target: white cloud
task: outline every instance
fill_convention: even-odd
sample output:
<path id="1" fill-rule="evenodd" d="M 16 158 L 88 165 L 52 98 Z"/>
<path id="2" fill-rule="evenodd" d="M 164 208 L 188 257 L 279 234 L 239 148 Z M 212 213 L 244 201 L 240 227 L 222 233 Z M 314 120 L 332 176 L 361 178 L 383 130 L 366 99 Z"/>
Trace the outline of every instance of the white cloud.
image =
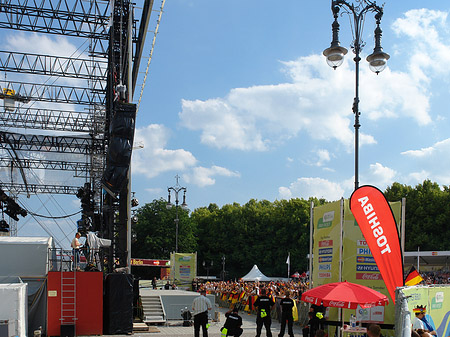
<path id="1" fill-rule="evenodd" d="M 225 168 L 218 166 L 213 166 L 210 168 L 200 167 L 196 167 L 192 169 L 190 173 L 183 174 L 183 179 L 188 183 L 194 184 L 201 187 L 207 186 L 215 184 L 214 176 L 236 177 L 240 177 L 240 174 L 237 172 L 233 172 Z"/>
<path id="2" fill-rule="evenodd" d="M 198 162 L 191 152 L 181 149 L 174 150 L 166 149 L 167 142 L 169 138 L 169 132 L 163 125 L 152 124 L 145 127 L 136 129 L 134 142 L 144 145 L 142 149 L 133 150 L 132 161 L 132 172 L 135 174 L 142 174 L 149 178 L 153 178 L 164 172 L 171 171 L 183 171 L 195 165 Z"/>
<path id="3" fill-rule="evenodd" d="M 295 197 L 306 199 L 310 197 L 323 198 L 330 201 L 334 200 L 338 200 L 344 196 L 344 190 L 340 184 L 331 182 L 327 180 L 320 178 L 299 178 L 288 186 L 290 187 L 279 187 L 279 194 L 280 198 L 285 199 L 289 199 Z"/>
<path id="4" fill-rule="evenodd" d="M 424 180 L 429 179 L 430 175 L 430 173 L 424 170 L 423 170 L 419 172 L 413 172 L 408 175 L 408 179 L 416 184 L 418 183 L 422 183 Z"/>
<path id="5" fill-rule="evenodd" d="M 411 73 L 415 80 L 430 82 L 425 72 L 431 70 L 434 75 L 447 75 L 450 71 L 447 67 L 442 67 L 442 65 L 449 64 L 450 60 L 450 46 L 442 42 L 448 40 L 448 36 L 444 37 L 442 35 L 448 32 L 447 21 L 448 13 L 440 11 L 427 9 L 424 8 L 411 10 L 405 13 L 403 17 L 396 20 L 392 25 L 393 31 L 400 37 L 405 36 L 411 40 L 408 43 L 408 48 L 403 50 L 410 58 L 409 65 Z"/>
<path id="6" fill-rule="evenodd" d="M 325 149 L 321 149 L 316 152 L 318 159 L 318 160 L 316 163 L 317 166 L 322 166 L 326 163 L 330 161 L 331 158 L 330 155 L 329 151 Z"/>
<path id="7" fill-rule="evenodd" d="M 421 167 L 420 171 L 411 173 L 409 177 L 415 183 L 421 183 L 426 179 L 439 182 L 439 184 L 450 185 L 450 174 L 448 168 L 450 165 L 450 138 L 434 143 L 433 145 L 422 149 L 405 151 L 401 153 L 405 158 L 410 160 L 412 167 Z"/>
<path id="8" fill-rule="evenodd" d="M 200 131 L 202 143 L 218 148 L 225 148 L 249 151 L 264 151 L 276 146 L 280 143 L 301 133 L 306 134 L 312 139 L 317 141 L 337 141 L 348 151 L 352 151 L 354 116 L 352 110 L 354 94 L 354 67 L 352 58 L 348 56 L 342 66 L 335 71 L 329 68 L 322 55 L 312 55 L 287 62 L 282 62 L 284 72 L 288 78 L 288 82 L 276 85 L 265 85 L 231 89 L 227 96 L 203 101 L 199 100 L 191 101 L 183 99 L 180 117 L 182 126 L 195 131 Z M 403 116 L 414 120 L 421 125 L 430 123 L 429 108 L 429 94 L 424 86 L 414 80 L 410 74 L 385 70 L 380 76 L 376 76 L 366 67 L 362 67 L 360 74 L 360 111 L 364 111 L 365 116 L 373 120 Z M 360 145 L 377 143 L 373 136 L 362 132 L 360 139 Z"/>
<path id="9" fill-rule="evenodd" d="M 395 180 L 396 175 L 396 171 L 379 163 L 375 163 L 370 165 L 369 172 L 368 176 L 365 176 L 364 179 L 365 184 L 370 184 L 375 186 L 383 190 L 388 186 L 392 184 Z"/>

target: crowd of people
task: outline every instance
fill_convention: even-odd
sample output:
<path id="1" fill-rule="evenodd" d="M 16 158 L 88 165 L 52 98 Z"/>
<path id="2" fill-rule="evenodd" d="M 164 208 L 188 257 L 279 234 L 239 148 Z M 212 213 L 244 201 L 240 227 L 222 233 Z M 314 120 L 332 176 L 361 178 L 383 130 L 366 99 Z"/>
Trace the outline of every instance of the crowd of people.
<path id="1" fill-rule="evenodd" d="M 226 316 L 225 332 L 224 336 L 239 336 L 242 330 L 238 324 L 242 324 L 238 312 L 242 310 L 256 315 L 257 330 L 255 336 L 260 337 L 262 328 L 265 327 L 269 337 L 271 319 L 277 319 L 282 323 L 279 337 L 283 336 L 287 327 L 287 334 L 292 337 L 292 325 L 295 320 L 303 329 L 303 336 L 312 337 L 322 337 L 321 332 L 324 328 L 323 319 L 324 321 L 325 308 L 307 304 L 300 301 L 302 293 L 309 289 L 308 278 L 299 278 L 288 281 L 257 282 L 233 281 L 221 281 L 200 283 L 194 279 L 193 287 L 198 291 L 214 295 L 221 306 L 227 306 L 231 309 Z M 433 337 L 437 334 L 425 318 L 426 307 L 418 307 L 414 309 L 416 317 L 413 323 L 412 337 Z M 449 272 L 422 273 L 423 284 L 449 283 Z M 380 332 L 380 326 L 370 327 L 366 335 L 373 337 L 378 337 Z"/>
<path id="2" fill-rule="evenodd" d="M 282 296 L 286 290 L 289 290 L 292 299 L 299 300 L 304 291 L 308 290 L 308 280 L 305 278 L 298 278 L 288 281 L 274 281 L 261 283 L 259 282 L 231 281 L 220 281 L 201 283 L 197 281 L 195 286 L 197 289 L 204 288 L 209 294 L 225 294 L 229 297 L 232 296 L 233 304 L 237 302 L 245 302 L 251 296 L 259 295 L 262 288 L 264 288 L 268 290 L 272 296 L 277 297 Z"/>
<path id="3" fill-rule="evenodd" d="M 420 273 L 423 279 L 423 284 L 431 285 L 432 284 L 450 284 L 450 272 L 448 271 L 429 271 L 425 272 Z"/>
<path id="4" fill-rule="evenodd" d="M 236 282 L 232 284 L 228 282 L 208 282 L 199 288 L 200 296 L 195 299 L 192 305 L 192 309 L 194 313 L 194 336 L 199 337 L 201 328 L 204 337 L 208 337 L 207 324 L 207 311 L 211 309 L 211 303 L 206 296 L 207 292 L 213 293 L 231 303 L 230 309 L 225 315 L 226 320 L 221 330 L 221 337 L 231 336 L 238 337 L 243 333 L 242 324 L 242 318 L 239 314 L 240 307 L 246 310 L 254 310 L 256 317 L 256 337 L 260 337 L 264 328 L 266 337 L 272 337 L 271 326 L 274 310 L 278 304 L 280 311 L 280 330 L 277 336 L 282 337 L 286 334 L 290 337 L 294 337 L 293 324 L 295 317 L 297 299 L 293 299 L 291 289 L 297 289 L 297 297 L 301 291 L 305 290 L 306 285 L 304 280 L 299 282 L 271 282 L 262 286 L 257 282 Z M 308 320 L 302 324 L 302 336 L 307 337 L 326 337 L 324 313 L 326 308 L 321 305 L 308 305 Z M 367 328 L 367 337 L 381 337 L 381 327 L 376 324 L 370 324 Z M 429 336 L 417 336 L 421 337 L 431 337 Z M 246 296 L 248 300 L 243 300 Z"/>

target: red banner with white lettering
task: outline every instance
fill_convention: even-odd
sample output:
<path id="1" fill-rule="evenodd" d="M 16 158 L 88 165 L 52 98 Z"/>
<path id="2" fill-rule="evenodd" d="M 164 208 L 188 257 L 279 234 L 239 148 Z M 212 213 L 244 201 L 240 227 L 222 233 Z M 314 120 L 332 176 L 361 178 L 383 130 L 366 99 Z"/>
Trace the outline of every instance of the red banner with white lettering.
<path id="1" fill-rule="evenodd" d="M 382 192 L 375 187 L 366 185 L 355 190 L 350 198 L 350 208 L 365 238 L 389 293 L 393 302 L 395 303 L 395 288 L 403 286 L 403 261 L 398 230 L 393 213 L 388 202 Z"/>

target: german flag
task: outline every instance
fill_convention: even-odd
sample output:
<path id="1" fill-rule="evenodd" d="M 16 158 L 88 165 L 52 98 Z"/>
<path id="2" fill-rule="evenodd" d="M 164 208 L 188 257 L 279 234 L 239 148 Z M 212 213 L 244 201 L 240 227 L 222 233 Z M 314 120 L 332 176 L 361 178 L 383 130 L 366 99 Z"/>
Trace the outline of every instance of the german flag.
<path id="1" fill-rule="evenodd" d="M 423 281 L 423 279 L 419 273 L 415 268 L 416 267 L 412 266 L 405 280 L 405 285 L 408 286 L 412 286 L 418 284 Z"/>

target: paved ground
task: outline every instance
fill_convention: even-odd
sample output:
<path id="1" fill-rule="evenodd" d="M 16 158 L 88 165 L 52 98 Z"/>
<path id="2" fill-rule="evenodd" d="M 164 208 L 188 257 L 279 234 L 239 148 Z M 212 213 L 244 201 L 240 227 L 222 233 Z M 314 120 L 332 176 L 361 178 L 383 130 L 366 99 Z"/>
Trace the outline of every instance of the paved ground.
<path id="1" fill-rule="evenodd" d="M 147 337 L 156 336 L 170 336 L 177 337 L 192 336 L 194 335 L 193 326 L 187 327 L 183 327 L 181 322 L 173 322 L 168 326 L 154 326 L 159 332 L 134 332 L 133 336 L 143 336 Z M 256 334 L 256 319 L 255 315 L 250 315 L 245 312 L 240 312 L 243 319 L 243 329 L 244 331 L 242 337 L 254 337 Z M 220 329 L 223 325 L 225 320 L 224 314 L 228 309 L 216 307 L 216 310 L 220 312 L 220 322 L 211 322 L 210 328 L 208 330 L 208 337 L 220 337 Z M 280 329 L 280 323 L 277 321 L 272 321 L 272 326 L 271 331 L 274 337 L 277 337 Z M 294 336 L 302 336 L 301 328 L 297 325 L 294 325 Z M 264 327 L 262 333 L 262 337 L 266 336 Z M 202 336 L 201 331 L 199 336 Z M 285 336 L 288 336 L 286 332 Z"/>

